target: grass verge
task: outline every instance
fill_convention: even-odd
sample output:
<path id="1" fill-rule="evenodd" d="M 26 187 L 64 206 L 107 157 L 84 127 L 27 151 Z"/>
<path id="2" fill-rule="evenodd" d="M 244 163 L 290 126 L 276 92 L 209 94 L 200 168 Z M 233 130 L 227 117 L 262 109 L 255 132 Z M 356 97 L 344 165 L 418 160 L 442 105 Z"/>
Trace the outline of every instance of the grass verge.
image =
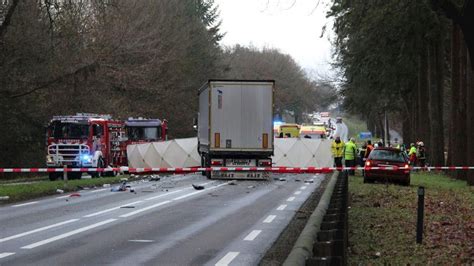
<path id="1" fill-rule="evenodd" d="M 474 264 L 474 188 L 467 186 L 466 182 L 452 179 L 444 175 L 424 172 L 425 173 L 411 173 L 411 186 L 405 187 L 396 185 L 374 184 L 364 184 L 361 176 L 350 177 L 349 188 L 351 199 L 349 214 L 349 265 L 356 264 L 444 264 Z M 425 211 L 423 244 L 419 245 L 415 244 L 417 205 L 417 186 L 425 186 Z"/>
<path id="2" fill-rule="evenodd" d="M 0 204 L 16 202 L 45 196 L 58 194 L 55 190 L 60 189 L 66 192 L 76 191 L 83 187 L 101 186 L 104 184 L 118 183 L 123 176 L 118 176 L 116 177 L 106 177 L 90 179 L 70 180 L 66 182 L 62 181 L 42 181 L 34 183 L 24 184 L 20 183 L 16 184 L 0 184 L 0 196 L 8 196 L 10 199 L 0 201 Z"/>

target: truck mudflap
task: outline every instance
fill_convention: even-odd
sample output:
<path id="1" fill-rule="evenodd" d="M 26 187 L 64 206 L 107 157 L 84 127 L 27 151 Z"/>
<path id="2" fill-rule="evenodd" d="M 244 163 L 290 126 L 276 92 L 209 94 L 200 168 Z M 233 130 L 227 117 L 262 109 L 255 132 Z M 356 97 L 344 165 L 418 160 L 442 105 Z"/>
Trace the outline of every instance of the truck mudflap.
<path id="1" fill-rule="evenodd" d="M 211 174 L 211 179 L 227 179 L 234 180 L 232 179 L 249 180 L 268 180 L 270 177 L 270 172 L 254 171 L 212 171 Z"/>

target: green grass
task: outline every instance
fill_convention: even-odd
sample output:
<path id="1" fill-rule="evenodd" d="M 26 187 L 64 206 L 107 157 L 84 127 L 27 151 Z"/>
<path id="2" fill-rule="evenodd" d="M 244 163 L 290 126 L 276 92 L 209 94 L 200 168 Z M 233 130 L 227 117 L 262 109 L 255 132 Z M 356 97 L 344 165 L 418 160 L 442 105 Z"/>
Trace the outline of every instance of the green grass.
<path id="1" fill-rule="evenodd" d="M 349 211 L 349 264 L 379 264 L 461 264 L 474 263 L 474 221 L 473 217 L 474 209 L 474 187 L 468 187 L 465 181 L 455 180 L 441 174 L 424 172 L 422 173 L 413 173 L 411 177 L 411 186 L 405 187 L 396 185 L 374 184 L 364 184 L 361 176 L 350 177 L 349 188 L 351 199 L 351 207 Z M 425 186 L 425 223 L 423 244 L 418 246 L 415 242 L 416 228 L 417 186 Z M 376 256 L 377 252 L 380 252 L 380 256 Z"/>
<path id="2" fill-rule="evenodd" d="M 59 194 L 55 191 L 58 189 L 64 190 L 65 192 L 76 191 L 81 187 L 86 187 L 101 186 L 106 183 L 110 184 L 119 182 L 121 178 L 126 176 L 119 176 L 115 177 L 106 177 L 90 179 L 70 180 L 66 182 L 62 181 L 42 181 L 34 183 L 24 184 L 21 183 L 17 184 L 0 184 L 0 196 L 10 196 L 9 200 L 4 200 L 0 201 L 0 204 L 16 202 L 50 195 Z"/>

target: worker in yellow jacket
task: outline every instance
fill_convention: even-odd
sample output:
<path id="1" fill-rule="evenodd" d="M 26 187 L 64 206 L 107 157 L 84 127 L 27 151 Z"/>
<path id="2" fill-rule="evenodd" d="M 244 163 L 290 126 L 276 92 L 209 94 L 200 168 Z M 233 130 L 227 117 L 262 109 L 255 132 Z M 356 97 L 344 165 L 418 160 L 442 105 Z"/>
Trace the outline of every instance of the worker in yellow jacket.
<path id="1" fill-rule="evenodd" d="M 342 160 L 344 153 L 343 154 L 344 148 L 344 142 L 342 141 L 341 140 L 339 136 L 336 136 L 335 140 L 332 142 L 331 146 L 332 154 L 334 158 L 334 165 L 337 167 L 342 167 Z"/>
<path id="2" fill-rule="evenodd" d="M 357 147 L 355 143 L 355 139 L 353 138 L 351 138 L 344 146 L 344 152 L 345 166 L 348 167 L 354 167 L 355 165 L 355 161 L 357 157 Z M 353 170 L 349 170 L 349 175 L 354 175 L 355 173 L 355 171 Z"/>

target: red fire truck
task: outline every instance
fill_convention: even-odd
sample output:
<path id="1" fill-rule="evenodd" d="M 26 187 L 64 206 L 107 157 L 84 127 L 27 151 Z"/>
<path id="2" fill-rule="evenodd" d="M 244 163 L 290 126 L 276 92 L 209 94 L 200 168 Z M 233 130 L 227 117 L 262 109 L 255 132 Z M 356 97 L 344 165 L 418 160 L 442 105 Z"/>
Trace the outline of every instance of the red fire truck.
<path id="1" fill-rule="evenodd" d="M 167 125 L 167 121 L 165 118 L 162 122 L 160 119 L 150 119 L 144 118 L 138 117 L 140 118 L 129 118 L 125 123 L 125 127 L 127 138 L 127 145 L 134 144 L 159 141 L 163 141 L 167 140 L 167 133 L 168 129 Z"/>
<path id="2" fill-rule="evenodd" d="M 115 120 L 109 115 L 103 115 L 84 113 L 77 113 L 76 115 L 66 116 L 54 116 L 48 125 L 47 132 L 47 154 L 46 159 L 48 168 L 57 168 L 66 166 L 73 168 L 102 168 L 110 166 L 119 166 L 126 165 L 126 149 L 124 123 L 121 121 Z M 49 176 L 50 180 L 55 180 L 63 175 L 61 172 L 51 172 Z M 69 172 L 68 177 L 72 179 L 81 178 L 81 172 Z M 96 177 L 100 174 L 97 172 L 90 172 L 91 176 Z M 115 172 L 103 172 L 112 176 Z"/>

